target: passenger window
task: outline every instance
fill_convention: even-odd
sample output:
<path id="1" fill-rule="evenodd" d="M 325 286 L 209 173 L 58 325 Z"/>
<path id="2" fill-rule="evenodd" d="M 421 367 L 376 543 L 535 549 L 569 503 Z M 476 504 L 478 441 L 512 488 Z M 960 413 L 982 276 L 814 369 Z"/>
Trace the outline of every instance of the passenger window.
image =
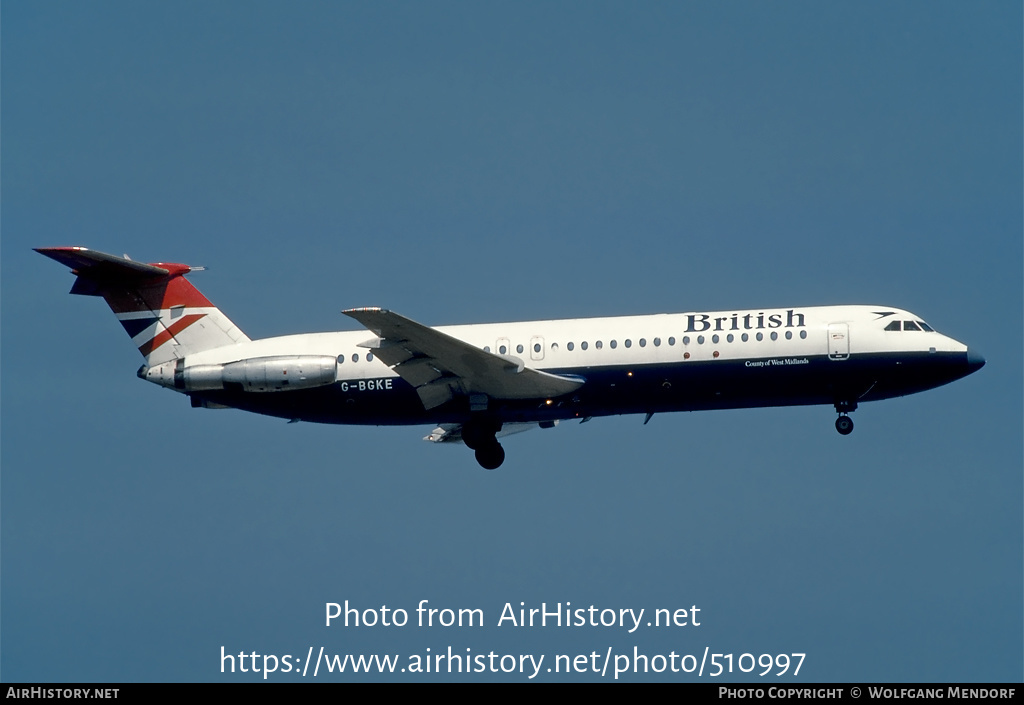
<path id="1" fill-rule="evenodd" d="M 715 344 L 719 343 L 720 339 L 720 337 L 717 333 L 712 336 L 712 342 Z"/>
<path id="2" fill-rule="evenodd" d="M 732 343 L 734 340 L 734 335 L 730 333 L 731 334 L 728 334 L 726 339 L 728 343 Z"/>
<path id="3" fill-rule="evenodd" d="M 574 349 L 574 344 L 573 342 L 569 342 L 568 344 L 567 342 L 567 350 L 569 351 L 573 351 Z"/>
<path id="4" fill-rule="evenodd" d="M 901 331 L 901 325 L 900 321 L 892 321 L 883 329 L 886 331 Z"/>
<path id="5" fill-rule="evenodd" d="M 801 330 L 800 333 L 800 338 L 802 339 L 806 339 L 807 335 L 807 331 L 805 330 Z"/>
<path id="6" fill-rule="evenodd" d="M 524 348 L 522 344 L 518 344 L 516 349 L 518 354 L 519 352 L 520 354 L 524 352 Z"/>
<path id="7" fill-rule="evenodd" d="M 585 341 L 584 340 L 581 344 L 581 350 L 587 350 L 588 348 L 588 343 Z"/>
<path id="8" fill-rule="evenodd" d="M 359 355 L 357 354 L 353 354 L 352 357 L 352 362 L 354 362 L 354 363 L 359 361 Z"/>
<path id="9" fill-rule="evenodd" d="M 763 333 L 759 332 L 756 335 L 756 340 L 760 342 L 761 341 L 763 341 Z"/>
<path id="10" fill-rule="evenodd" d="M 490 347 L 488 346 L 484 346 L 483 350 L 488 353 L 490 353 Z"/>
<path id="11" fill-rule="evenodd" d="M 626 339 L 624 344 L 626 348 L 630 348 L 632 343 L 630 339 Z"/>
<path id="12" fill-rule="evenodd" d="M 776 341 L 778 338 L 778 333 L 773 331 L 770 336 L 772 341 Z"/>
<path id="13" fill-rule="evenodd" d="M 346 355 L 342 354 L 337 356 L 337 363 L 340 364 L 344 363 L 345 359 L 345 356 Z"/>
<path id="14" fill-rule="evenodd" d="M 646 339 L 642 338 L 639 341 L 639 346 L 641 347 L 645 347 L 646 345 Z"/>
<path id="15" fill-rule="evenodd" d="M 791 340 L 792 338 L 792 331 L 786 331 L 785 334 L 785 336 L 787 340 Z"/>
<path id="16" fill-rule="evenodd" d="M 538 343 L 536 343 L 533 348 L 534 352 L 536 353 L 540 353 L 541 351 L 541 345 Z"/>
<path id="17" fill-rule="evenodd" d="M 602 341 L 598 340 L 595 344 L 596 349 L 600 350 L 601 348 L 602 350 L 603 345 Z"/>
<path id="18" fill-rule="evenodd" d="M 661 345 L 661 339 L 657 337 L 653 339 L 653 345 L 657 347 Z"/>
<path id="19" fill-rule="evenodd" d="M 697 337 L 697 343 L 701 345 L 705 343 L 705 338 L 702 334 Z"/>
<path id="20" fill-rule="evenodd" d="M 668 345 L 670 346 L 674 346 L 676 341 L 674 337 L 669 337 L 668 340 Z"/>
<path id="21" fill-rule="evenodd" d="M 749 339 L 749 335 L 747 333 L 743 333 L 741 336 L 741 340 L 746 343 Z"/>
<path id="22" fill-rule="evenodd" d="M 372 353 L 367 353 L 366 357 L 366 361 L 369 362 L 370 362 L 374 359 Z"/>
<path id="23" fill-rule="evenodd" d="M 499 348 L 499 353 L 503 355 L 507 353 L 507 349 L 505 345 L 501 345 Z"/>

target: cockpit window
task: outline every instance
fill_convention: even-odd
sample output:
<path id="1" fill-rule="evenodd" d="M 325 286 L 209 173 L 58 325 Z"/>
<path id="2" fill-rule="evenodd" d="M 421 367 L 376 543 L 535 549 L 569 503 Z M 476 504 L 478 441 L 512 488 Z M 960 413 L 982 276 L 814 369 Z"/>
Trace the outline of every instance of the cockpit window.
<path id="1" fill-rule="evenodd" d="M 886 331 L 921 331 L 934 332 L 934 329 L 922 321 L 892 321 L 883 329 Z"/>

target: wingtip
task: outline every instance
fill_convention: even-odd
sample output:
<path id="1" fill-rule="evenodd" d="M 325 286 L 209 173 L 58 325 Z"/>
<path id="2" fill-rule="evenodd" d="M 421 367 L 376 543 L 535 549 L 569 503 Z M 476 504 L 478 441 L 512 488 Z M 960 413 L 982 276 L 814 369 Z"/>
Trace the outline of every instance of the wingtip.
<path id="1" fill-rule="evenodd" d="M 355 308 L 345 309 L 341 312 L 347 315 L 351 315 L 355 313 L 370 312 L 384 312 L 385 310 L 380 307 L 359 307 Z"/>
<path id="2" fill-rule="evenodd" d="M 45 247 L 31 248 L 35 251 L 46 256 L 51 256 L 52 254 L 59 253 L 78 252 L 89 251 L 88 248 L 81 246 L 59 246 L 55 247 Z"/>

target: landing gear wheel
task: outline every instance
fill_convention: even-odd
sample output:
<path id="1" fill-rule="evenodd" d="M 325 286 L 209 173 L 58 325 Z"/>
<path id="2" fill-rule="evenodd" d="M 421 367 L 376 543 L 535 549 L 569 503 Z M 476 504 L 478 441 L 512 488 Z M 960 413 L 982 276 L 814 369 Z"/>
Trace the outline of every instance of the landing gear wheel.
<path id="1" fill-rule="evenodd" d="M 842 435 L 849 435 L 853 430 L 854 424 L 851 418 L 845 415 L 840 415 L 835 422 L 836 430 Z"/>
<path id="2" fill-rule="evenodd" d="M 491 418 L 485 417 L 479 417 L 471 419 L 464 424 L 462 428 L 461 434 L 464 444 L 472 450 L 476 450 L 492 444 L 496 444 L 495 435 L 501 428 L 501 423 Z"/>
<path id="3" fill-rule="evenodd" d="M 477 461 L 484 469 L 493 470 L 501 466 L 505 458 L 505 453 L 503 448 L 500 443 L 496 442 L 479 447 L 475 451 L 475 456 Z"/>

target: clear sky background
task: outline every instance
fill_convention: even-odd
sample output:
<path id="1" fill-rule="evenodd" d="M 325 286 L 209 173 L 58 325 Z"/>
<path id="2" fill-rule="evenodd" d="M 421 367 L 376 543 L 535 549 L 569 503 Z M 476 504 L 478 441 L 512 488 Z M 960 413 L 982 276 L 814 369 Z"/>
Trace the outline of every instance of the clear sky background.
<path id="1" fill-rule="evenodd" d="M 497 653 L 602 654 L 807 653 L 798 681 L 1020 681 L 1022 677 L 1022 9 L 1013 2 L 527 3 L 7 2 L 2 4 L 2 595 L 0 675 L 5 681 L 231 681 L 253 676 L 220 674 L 220 651 L 304 656 L 310 647 L 336 653 Z M 297 424 L 237 412 L 191 409 L 187 399 L 134 377 L 142 360 L 102 300 L 66 295 L 74 278 L 31 247 L 78 244 L 147 261 L 178 261 L 209 268 L 190 279 L 251 337 L 356 328 L 340 309 L 379 304 L 428 324 L 856 303 L 903 307 L 987 356 L 983 371 L 936 391 L 860 407 L 853 436 L 838 436 L 831 407 L 752 410 L 601 419 L 510 437 L 502 469 L 483 472 L 464 447 L 432 447 L 420 440 L 431 427 L 337 427 Z M 701 608 L 701 626 L 656 629 L 497 627 L 505 602 L 622 609 Z M 435 608 L 480 608 L 487 624 L 474 628 L 324 627 L 325 601 L 411 610 L 424 598 Z M 730 679 L 786 685 L 794 679 L 733 674 Z"/>

